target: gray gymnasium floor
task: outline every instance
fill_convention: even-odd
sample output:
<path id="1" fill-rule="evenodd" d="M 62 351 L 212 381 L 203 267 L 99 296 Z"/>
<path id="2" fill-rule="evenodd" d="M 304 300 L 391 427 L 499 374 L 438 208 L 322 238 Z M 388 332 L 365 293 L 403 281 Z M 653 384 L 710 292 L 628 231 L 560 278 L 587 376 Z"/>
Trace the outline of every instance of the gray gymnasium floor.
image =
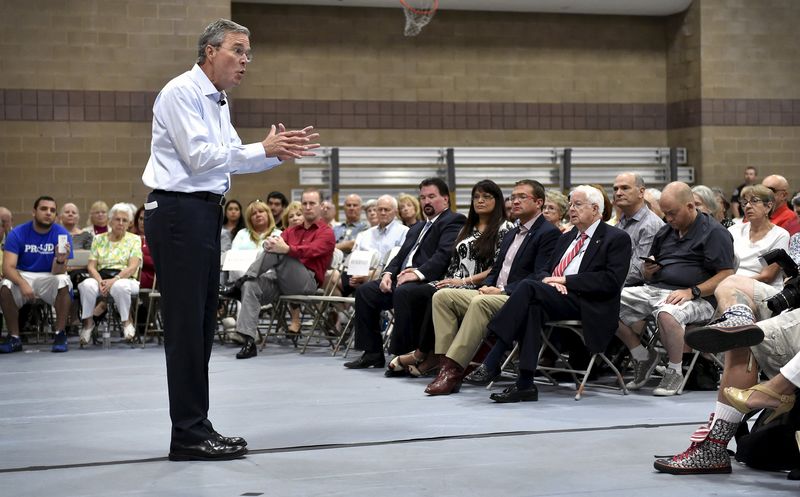
<path id="1" fill-rule="evenodd" d="M 459 394 L 429 399 L 423 393 L 425 380 L 385 379 L 380 370 L 352 371 L 342 368 L 343 359 L 318 348 L 301 357 L 291 346 L 271 343 L 265 352 L 252 360 L 236 361 L 234 347 L 216 346 L 211 362 L 212 419 L 220 433 L 246 436 L 252 452 L 244 459 L 220 463 L 196 462 L 177 463 L 166 461 L 169 428 L 163 349 L 152 344 L 143 350 L 116 343 L 111 350 L 72 348 L 68 354 L 51 354 L 47 348 L 26 347 L 24 352 L 0 357 L 0 495 L 5 496 L 284 496 L 475 496 L 634 495 L 638 496 L 715 495 L 797 495 L 800 482 L 787 481 L 784 473 L 760 472 L 736 465 L 732 475 L 677 477 L 653 472 L 653 454 L 670 454 L 687 448 L 689 434 L 709 416 L 715 394 L 708 392 L 689 392 L 677 398 L 659 399 L 646 394 L 622 395 L 590 391 L 577 403 L 570 388 L 541 387 L 540 402 L 505 405 L 492 404 L 485 389 L 465 386 Z"/>

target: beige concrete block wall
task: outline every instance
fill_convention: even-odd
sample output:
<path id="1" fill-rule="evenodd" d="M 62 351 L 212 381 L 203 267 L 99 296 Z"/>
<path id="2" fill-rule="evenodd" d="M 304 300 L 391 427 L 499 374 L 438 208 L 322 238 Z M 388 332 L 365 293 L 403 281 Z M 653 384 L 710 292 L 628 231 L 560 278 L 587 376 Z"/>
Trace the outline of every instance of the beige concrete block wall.
<path id="1" fill-rule="evenodd" d="M 403 37 L 404 18 L 400 9 L 365 9 L 233 4 L 233 17 L 253 30 L 252 43 L 256 59 L 248 69 L 248 76 L 235 95 L 268 98 L 532 102 L 663 102 L 665 98 L 666 61 L 663 18 L 608 16 L 576 16 L 456 11 L 441 10 L 418 38 Z"/>

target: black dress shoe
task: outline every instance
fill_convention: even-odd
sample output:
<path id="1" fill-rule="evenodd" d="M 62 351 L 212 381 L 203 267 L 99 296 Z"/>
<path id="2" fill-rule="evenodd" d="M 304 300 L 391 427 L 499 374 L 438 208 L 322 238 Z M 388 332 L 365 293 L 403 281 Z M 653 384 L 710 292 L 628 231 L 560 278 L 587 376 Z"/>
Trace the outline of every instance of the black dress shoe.
<path id="1" fill-rule="evenodd" d="M 170 449 L 169 460 L 174 461 L 191 461 L 195 460 L 206 461 L 229 460 L 241 458 L 249 452 L 246 447 L 235 445 L 233 446 L 224 444 L 214 439 L 208 439 L 194 444 L 179 444 L 173 443 Z"/>
<path id="2" fill-rule="evenodd" d="M 501 374 L 500 370 L 490 371 L 484 364 L 480 364 L 474 371 L 465 377 L 464 382 L 477 385 L 487 385 L 496 379 Z"/>
<path id="3" fill-rule="evenodd" d="M 245 359 L 257 356 L 257 349 L 254 341 L 252 337 L 247 337 L 244 344 L 241 349 L 236 355 L 236 359 Z"/>
<path id="4" fill-rule="evenodd" d="M 351 369 L 364 369 L 372 367 L 377 368 L 383 368 L 385 365 L 385 359 L 383 353 L 379 352 L 380 353 L 364 353 L 360 358 L 350 362 L 344 363 L 344 367 Z"/>
<path id="5" fill-rule="evenodd" d="M 213 431 L 211 437 L 215 440 L 225 445 L 232 446 L 237 446 L 246 447 L 247 443 L 245 439 L 241 437 L 226 437 L 215 431 Z"/>
<path id="6" fill-rule="evenodd" d="M 490 399 L 499 403 L 513 403 L 523 401 L 538 401 L 538 388 L 534 385 L 529 388 L 519 390 L 516 384 L 506 388 L 502 393 L 494 393 L 490 395 Z"/>

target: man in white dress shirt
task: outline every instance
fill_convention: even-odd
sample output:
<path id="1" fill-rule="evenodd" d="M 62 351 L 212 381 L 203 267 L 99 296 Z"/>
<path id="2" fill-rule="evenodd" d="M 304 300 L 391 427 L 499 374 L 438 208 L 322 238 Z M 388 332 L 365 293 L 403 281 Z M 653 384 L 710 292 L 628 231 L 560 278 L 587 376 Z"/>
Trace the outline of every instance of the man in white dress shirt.
<path id="1" fill-rule="evenodd" d="M 199 39 L 197 63 L 188 71 L 170 81 L 157 96 L 153 109 L 151 155 L 142 178 L 145 185 L 153 189 L 145 206 L 145 231 L 154 261 L 162 298 L 162 310 L 165 326 L 165 349 L 172 430 L 169 458 L 173 460 L 223 460 L 241 457 L 247 452 L 245 440 L 240 437 L 225 437 L 216 432 L 207 417 L 209 406 L 208 367 L 216 321 L 223 195 L 230 189 L 230 175 L 260 172 L 276 167 L 284 160 L 314 155 L 311 149 L 320 146 L 311 142 L 319 136 L 309 128 L 287 132 L 282 124 L 274 125 L 262 143 L 243 144 L 231 123 L 226 91 L 240 84 L 252 59 L 248 29 L 229 20 L 220 19 L 208 25 Z"/>

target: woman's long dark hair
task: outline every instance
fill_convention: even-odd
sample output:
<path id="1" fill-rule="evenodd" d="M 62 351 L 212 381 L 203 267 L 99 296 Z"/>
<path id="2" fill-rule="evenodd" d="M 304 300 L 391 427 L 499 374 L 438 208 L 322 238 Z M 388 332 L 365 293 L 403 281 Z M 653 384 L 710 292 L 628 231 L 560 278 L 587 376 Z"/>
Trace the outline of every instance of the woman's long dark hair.
<path id="1" fill-rule="evenodd" d="M 228 223 L 227 213 L 227 209 L 229 205 L 234 204 L 238 205 L 240 212 L 240 216 L 238 220 L 231 233 L 233 239 L 241 229 L 245 228 L 245 223 L 244 219 L 245 213 L 243 208 L 241 204 L 238 200 L 232 199 L 225 204 L 224 212 L 223 227 Z"/>
<path id="2" fill-rule="evenodd" d="M 479 223 L 479 216 L 475 211 L 473 197 L 478 192 L 483 193 L 487 193 L 493 196 L 495 200 L 495 205 L 490 217 L 488 225 L 485 230 L 475 242 L 476 256 L 476 260 L 488 263 L 492 261 L 494 257 L 498 238 L 498 232 L 501 225 L 505 221 L 504 200 L 502 191 L 498 185 L 489 179 L 485 179 L 480 181 L 473 186 L 470 197 L 470 208 L 467 217 L 467 221 L 458 235 L 456 240 L 456 244 L 468 237 Z"/>

